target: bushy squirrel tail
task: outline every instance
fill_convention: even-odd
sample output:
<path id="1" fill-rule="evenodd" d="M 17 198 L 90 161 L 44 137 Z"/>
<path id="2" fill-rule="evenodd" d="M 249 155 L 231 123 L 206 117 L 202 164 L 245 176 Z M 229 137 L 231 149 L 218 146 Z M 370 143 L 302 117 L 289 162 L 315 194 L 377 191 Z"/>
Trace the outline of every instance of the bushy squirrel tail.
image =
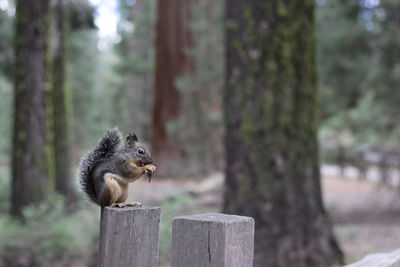
<path id="1" fill-rule="evenodd" d="M 77 175 L 81 188 L 92 201 L 96 202 L 96 195 L 93 181 L 91 176 L 94 169 L 97 165 L 107 160 L 118 151 L 122 142 L 123 138 L 121 133 L 116 127 L 114 129 L 107 131 L 103 137 L 100 140 L 97 146 L 92 150 L 86 153 L 82 158 L 79 164 L 78 173 Z"/>

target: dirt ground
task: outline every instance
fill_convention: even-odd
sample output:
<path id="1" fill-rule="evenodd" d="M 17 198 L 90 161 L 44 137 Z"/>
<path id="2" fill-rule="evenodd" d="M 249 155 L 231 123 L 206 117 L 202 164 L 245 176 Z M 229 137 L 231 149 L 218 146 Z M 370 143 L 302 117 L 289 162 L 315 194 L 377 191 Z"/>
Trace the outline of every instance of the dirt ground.
<path id="1" fill-rule="evenodd" d="M 347 263 L 357 261 L 367 254 L 382 252 L 388 252 L 400 248 L 400 194 L 396 188 L 380 186 L 372 181 L 365 181 L 340 177 L 333 172 L 322 170 L 323 178 L 322 182 L 325 204 L 335 224 L 336 235 L 345 254 Z M 153 178 L 150 184 L 145 178 L 135 183 L 131 188 L 130 201 L 139 201 L 149 205 L 157 205 L 163 201 L 171 199 L 181 194 L 187 194 L 193 198 L 189 208 L 191 214 L 206 210 L 218 212 L 222 198 L 223 176 L 220 172 L 203 179 L 161 179 Z"/>
<path id="2" fill-rule="evenodd" d="M 334 220 L 337 237 L 344 252 L 346 257 L 346 262 L 350 263 L 359 260 L 367 254 L 382 252 L 389 252 L 400 248 L 400 193 L 397 188 L 380 186 L 370 181 L 364 181 L 350 180 L 337 177 L 325 177 L 323 180 L 323 185 L 325 204 Z"/>

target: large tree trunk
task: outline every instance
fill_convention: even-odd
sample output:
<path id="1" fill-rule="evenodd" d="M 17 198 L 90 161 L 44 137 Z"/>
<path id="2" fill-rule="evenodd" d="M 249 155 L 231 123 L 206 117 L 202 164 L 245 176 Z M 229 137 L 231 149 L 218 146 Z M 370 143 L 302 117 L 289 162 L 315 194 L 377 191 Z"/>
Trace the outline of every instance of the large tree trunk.
<path id="1" fill-rule="evenodd" d="M 158 19 L 156 27 L 157 34 L 156 41 L 155 91 L 154 95 L 151 144 L 153 156 L 159 164 L 174 156 L 170 154 L 177 150 L 177 144 L 173 144 L 176 149 L 172 149 L 172 144 L 167 128 L 167 124 L 179 116 L 182 97 L 176 86 L 176 78 L 192 70 L 192 62 L 190 58 L 186 53 L 191 44 L 191 40 L 189 28 L 190 13 L 193 0 L 158 0 Z M 162 165 L 158 170 L 163 171 Z"/>
<path id="2" fill-rule="evenodd" d="M 256 222 L 255 245 L 255 266 L 275 267 L 329 266 L 342 260 L 341 252 L 333 235 L 331 223 L 323 206 L 321 194 L 317 137 L 318 120 L 315 58 L 314 23 L 314 0 L 273 0 L 269 1 L 255 0 L 244 1 L 238 0 L 226 0 L 226 86 L 224 97 L 226 124 L 226 186 L 224 212 L 252 216 Z"/>
<path id="3" fill-rule="evenodd" d="M 48 34 L 49 0 L 18 0 L 16 4 L 15 68 L 14 120 L 13 130 L 12 175 L 11 213 L 20 217 L 23 207 L 43 200 L 46 196 L 49 180 L 48 171 L 46 130 L 47 132 L 46 119 L 45 93 L 46 87 L 46 63 Z"/>
<path id="4" fill-rule="evenodd" d="M 71 132 L 71 110 L 72 106 L 70 89 L 66 86 L 66 44 L 67 18 L 66 14 L 68 6 L 61 0 L 55 0 L 54 9 L 52 39 L 52 89 L 51 93 L 53 114 L 52 118 L 55 170 L 55 190 L 66 197 L 68 202 L 73 202 L 76 198 L 76 194 L 72 185 L 70 136 Z"/>

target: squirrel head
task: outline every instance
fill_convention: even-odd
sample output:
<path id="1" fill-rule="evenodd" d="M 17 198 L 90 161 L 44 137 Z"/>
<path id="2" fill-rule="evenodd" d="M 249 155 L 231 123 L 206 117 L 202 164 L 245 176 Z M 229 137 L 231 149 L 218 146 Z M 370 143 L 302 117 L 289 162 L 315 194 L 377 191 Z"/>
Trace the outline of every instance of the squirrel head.
<path id="1" fill-rule="evenodd" d="M 152 158 L 150 153 L 138 140 L 137 136 L 133 133 L 128 135 L 127 135 L 125 139 L 125 144 L 123 149 L 124 155 L 128 156 L 129 160 L 133 161 L 136 165 L 141 166 L 147 165 L 152 163 Z"/>

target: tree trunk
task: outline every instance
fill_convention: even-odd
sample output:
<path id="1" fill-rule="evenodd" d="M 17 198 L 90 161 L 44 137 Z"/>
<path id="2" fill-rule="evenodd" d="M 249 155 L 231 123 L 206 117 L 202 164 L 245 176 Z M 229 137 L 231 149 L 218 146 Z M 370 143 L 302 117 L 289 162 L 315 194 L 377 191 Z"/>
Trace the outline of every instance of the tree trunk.
<path id="1" fill-rule="evenodd" d="M 49 182 L 47 152 L 47 135 L 45 95 L 46 85 L 46 63 L 48 32 L 49 0 L 18 0 L 16 4 L 15 73 L 14 114 L 12 160 L 12 175 L 11 214 L 20 216 L 24 207 L 42 200 L 46 197 Z"/>
<path id="2" fill-rule="evenodd" d="M 175 84 L 176 78 L 192 70 L 192 62 L 190 58 L 187 54 L 187 50 L 191 44 L 191 40 L 189 28 L 190 13 L 193 0 L 158 0 L 158 19 L 156 27 L 157 34 L 156 41 L 155 91 L 154 95 L 151 144 L 153 156 L 159 164 L 161 159 L 165 160 L 172 157 L 171 152 L 179 150 L 170 148 L 174 145 L 170 141 L 171 137 L 167 129 L 167 124 L 179 116 L 182 97 Z M 157 170 L 162 171 L 162 167 Z"/>
<path id="3" fill-rule="evenodd" d="M 331 223 L 323 206 L 321 193 L 317 137 L 318 121 L 315 57 L 314 24 L 314 0 L 295 0 L 291 1 L 277 0 L 266 1 L 258 0 L 226 0 L 226 85 L 224 96 L 226 127 L 226 186 L 224 212 L 252 216 L 256 222 L 255 245 L 255 266 L 276 267 L 330 266 L 343 260 L 341 252 L 333 235 Z"/>
<path id="4" fill-rule="evenodd" d="M 72 185 L 70 136 L 71 132 L 71 93 L 66 84 L 66 30 L 67 32 L 66 9 L 68 7 L 63 0 L 56 0 L 54 8 L 52 39 L 52 89 L 51 93 L 52 103 L 52 119 L 53 137 L 55 172 L 55 191 L 65 196 L 68 202 L 73 202 L 76 198 L 76 194 Z"/>

